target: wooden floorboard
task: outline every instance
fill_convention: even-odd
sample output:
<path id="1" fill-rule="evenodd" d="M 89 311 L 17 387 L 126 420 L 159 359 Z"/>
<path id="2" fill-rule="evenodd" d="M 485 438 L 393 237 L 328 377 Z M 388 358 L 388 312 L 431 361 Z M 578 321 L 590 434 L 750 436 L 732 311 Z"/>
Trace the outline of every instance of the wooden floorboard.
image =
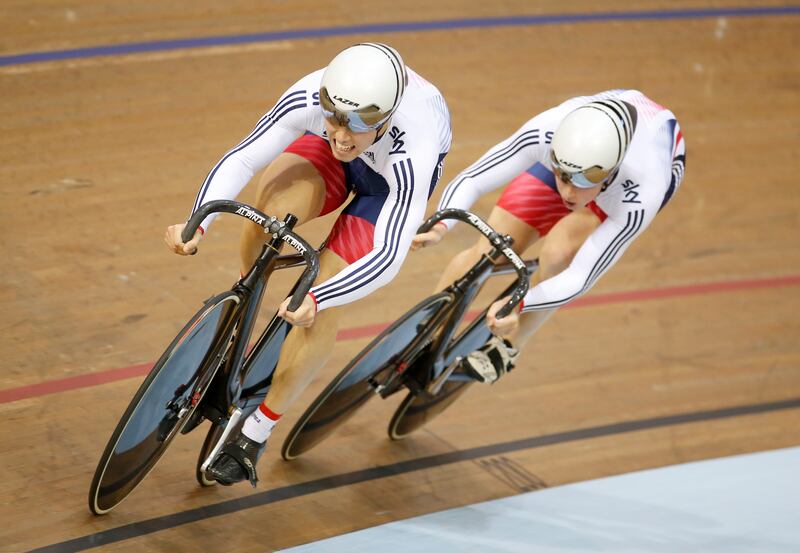
<path id="1" fill-rule="evenodd" d="M 0 391 L 151 363 L 206 296 L 229 287 L 237 275 L 239 221 L 221 218 L 203 242 L 201 255 L 187 259 L 169 254 L 160 240 L 166 226 L 186 218 L 202 179 L 221 155 L 245 135 L 285 88 L 353 41 L 381 39 L 397 47 L 411 66 L 443 90 L 453 115 L 454 143 L 445 165 L 444 183 L 535 114 L 573 95 L 620 87 L 640 89 L 676 113 L 688 145 L 686 181 L 668 207 L 587 297 L 666 289 L 686 291 L 565 309 L 546 325 L 527 349 L 517 370 L 493 387 L 474 387 L 428 428 L 400 443 L 387 440 L 386 425 L 400 397 L 373 402 L 326 442 L 291 464 L 279 459 L 279 446 L 301 411 L 368 339 L 340 339 L 331 359 L 278 428 L 262 465 L 260 488 L 198 489 L 192 472 L 203 431 L 179 438 L 146 481 L 113 514 L 97 518 L 87 512 L 86 494 L 97 459 L 141 376 L 0 402 L 0 519 L 0 552 L 84 550 L 94 540 L 113 540 L 98 551 L 273 550 L 387 522 L 533 489 L 695 460 L 800 444 L 800 407 L 778 404 L 800 399 L 800 281 L 800 193 L 797 189 L 800 70 L 796 52 L 800 15 L 756 15 L 617 20 L 354 34 L 0 66 Z M 383 23 L 552 14 L 555 8 L 517 0 L 501 4 L 355 2 L 345 13 L 333 4 L 232 2 L 163 2 L 156 9 L 82 0 L 66 10 L 60 3 L 13 1 L 0 19 L 0 56 L 152 41 Z M 445 259 L 471 244 L 475 237 L 461 228 L 436 249 L 411 254 L 395 282 L 347 308 L 342 324 L 346 330 L 386 324 L 432 290 Z M 603 12 L 705 9 L 702 1 L 638 2 L 618 0 L 604 3 Z M 595 428 L 611 428 L 607 433 L 495 453 L 500 445 Z M 490 454 L 401 471 L 438 455 L 467 455 L 485 446 Z M 557 13 L 588 14 L 600 10 L 593 1 L 560 2 Z M 303 229 L 311 241 L 321 242 L 334 218 L 329 216 Z M 332 487 L 302 495 L 300 485 L 326 478 Z M 482 197 L 473 209 L 487 215 L 499 192 Z M 286 490 L 287 499 L 251 503 L 274 490 Z M 275 275 L 276 290 L 289 285 L 290 275 Z M 669 417 L 711 413 L 690 423 Z M 663 422 L 633 431 L 634 421 Z M 726 413 L 725 409 L 759 405 L 755 410 Z M 267 299 L 267 311 L 281 297 L 278 290 Z M 336 486 L 335 476 L 357 480 Z"/>

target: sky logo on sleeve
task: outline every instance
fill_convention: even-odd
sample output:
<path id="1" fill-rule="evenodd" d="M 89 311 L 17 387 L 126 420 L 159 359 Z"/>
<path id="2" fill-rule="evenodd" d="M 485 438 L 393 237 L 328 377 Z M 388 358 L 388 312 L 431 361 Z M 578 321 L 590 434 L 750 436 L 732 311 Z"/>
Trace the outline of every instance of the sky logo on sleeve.
<path id="1" fill-rule="evenodd" d="M 408 153 L 403 149 L 404 145 L 402 138 L 406 133 L 404 131 L 400 131 L 397 127 L 393 127 L 389 132 L 389 136 L 393 139 L 392 147 L 389 154 L 403 154 Z"/>
<path id="2" fill-rule="evenodd" d="M 624 190 L 625 197 L 622 201 L 622 203 L 641 204 L 641 201 L 638 199 L 639 193 L 637 190 L 640 185 L 635 183 L 629 179 L 621 183 Z"/>

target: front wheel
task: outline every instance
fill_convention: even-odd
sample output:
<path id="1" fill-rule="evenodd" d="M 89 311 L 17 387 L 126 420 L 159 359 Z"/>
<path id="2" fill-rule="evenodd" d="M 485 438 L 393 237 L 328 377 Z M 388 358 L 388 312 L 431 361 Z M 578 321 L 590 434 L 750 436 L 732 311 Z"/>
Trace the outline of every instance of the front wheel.
<path id="1" fill-rule="evenodd" d="M 100 459 L 91 484 L 88 499 L 91 512 L 98 515 L 107 513 L 129 495 L 155 465 L 173 439 L 188 420 L 201 399 L 220 364 L 233 331 L 233 318 L 229 316 L 241 301 L 236 294 L 229 292 L 209 300 L 179 333 L 152 369 L 136 393 L 113 433 Z"/>
<path id="2" fill-rule="evenodd" d="M 423 300 L 380 334 L 350 362 L 311 404 L 296 423 L 283 443 L 282 456 L 285 460 L 293 459 L 317 445 L 350 417 L 372 397 L 378 394 L 372 383 L 384 382 L 392 370 L 404 370 L 404 365 L 412 360 L 404 358 L 409 346 L 419 338 L 425 340 L 420 335 L 430 320 L 446 305 L 453 301 L 449 293 L 440 293 Z"/>

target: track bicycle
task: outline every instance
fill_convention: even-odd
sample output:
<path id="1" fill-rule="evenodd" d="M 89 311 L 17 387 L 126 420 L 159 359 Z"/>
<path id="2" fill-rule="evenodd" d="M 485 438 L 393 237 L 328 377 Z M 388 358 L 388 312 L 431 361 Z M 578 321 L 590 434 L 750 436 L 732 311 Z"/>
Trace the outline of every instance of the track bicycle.
<path id="1" fill-rule="evenodd" d="M 95 515 L 106 514 L 128 496 L 153 468 L 178 433 L 186 434 L 208 418 L 212 423 L 200 452 L 196 467 L 196 478 L 201 485 L 208 486 L 216 483 L 204 474 L 231 432 L 241 420 L 256 409 L 268 392 L 283 342 L 292 327 L 284 319 L 274 316 L 250 351 L 248 347 L 268 278 L 274 270 L 305 265 L 291 292 L 289 311 L 298 309 L 319 271 L 318 252 L 292 230 L 298 219 L 289 213 L 282 221 L 236 201 L 221 200 L 206 203 L 191 217 L 182 233 L 183 242 L 188 242 L 208 215 L 217 212 L 232 213 L 248 219 L 262 228 L 271 237 L 249 271 L 228 291 L 210 297 L 178 334 L 151 370 L 131 401 L 111 436 L 98 464 L 89 491 L 89 508 Z M 291 246 L 297 253 L 280 255 L 283 244 Z"/>
<path id="2" fill-rule="evenodd" d="M 497 314 L 499 318 L 506 316 L 518 305 L 528 290 L 530 274 L 537 266 L 537 261 L 523 261 L 512 249 L 512 238 L 496 232 L 477 215 L 458 209 L 446 209 L 436 213 L 419 228 L 418 233 L 426 232 L 443 219 L 456 219 L 467 223 L 484 235 L 493 248 L 462 276 L 446 289 L 421 301 L 380 334 L 351 361 L 316 398 L 298 420 L 284 441 L 281 454 L 285 460 L 294 459 L 317 445 L 348 419 L 371 398 L 377 396 L 385 398 L 403 390 L 408 392 L 391 419 L 387 433 L 393 440 L 401 439 L 424 425 L 449 407 L 475 381 L 461 367 L 462 358 L 485 344 L 492 335 L 485 322 L 488 306 L 464 329 L 459 332 L 469 307 L 486 281 L 495 276 L 516 273 L 517 277 L 497 298 L 512 296 Z"/>

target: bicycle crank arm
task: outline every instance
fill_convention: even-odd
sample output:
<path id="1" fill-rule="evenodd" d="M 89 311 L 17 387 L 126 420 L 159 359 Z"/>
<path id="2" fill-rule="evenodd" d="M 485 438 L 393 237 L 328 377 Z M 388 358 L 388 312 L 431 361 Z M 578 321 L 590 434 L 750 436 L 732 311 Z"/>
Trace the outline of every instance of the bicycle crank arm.
<path id="1" fill-rule="evenodd" d="M 232 413 L 221 436 L 210 453 L 201 466 L 201 471 L 205 472 L 211 464 L 213 462 L 232 431 L 236 426 L 242 416 L 242 411 L 240 408 L 236 408 Z"/>
<path id="2" fill-rule="evenodd" d="M 457 357 L 439 376 L 430 382 L 425 391 L 432 396 L 438 394 L 444 384 L 461 362 L 463 357 Z"/>

